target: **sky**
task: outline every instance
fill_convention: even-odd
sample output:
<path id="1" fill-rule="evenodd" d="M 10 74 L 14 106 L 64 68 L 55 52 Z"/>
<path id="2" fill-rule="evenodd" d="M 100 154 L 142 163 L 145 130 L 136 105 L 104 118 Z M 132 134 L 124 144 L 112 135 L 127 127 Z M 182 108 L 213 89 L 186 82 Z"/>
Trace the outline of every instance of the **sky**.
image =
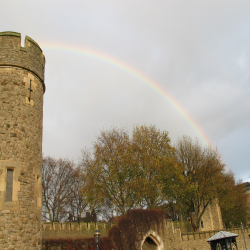
<path id="1" fill-rule="evenodd" d="M 38 1 L 22 0 L 1 0 L 0 31 L 13 31 L 21 33 L 23 42 L 26 35 L 36 41 L 42 49 L 46 59 L 45 72 L 45 84 L 43 124 L 43 154 L 47 156 L 67 158 L 76 162 L 81 158 L 81 149 L 90 147 L 102 130 L 108 130 L 113 127 L 124 128 L 130 131 L 137 125 L 154 125 L 159 129 L 168 131 L 173 146 L 183 134 L 198 139 L 203 146 L 209 143 L 218 149 L 226 166 L 234 172 L 237 180 L 250 181 L 250 38 L 250 1 L 232 0 L 93 0 L 49 0 Z"/>

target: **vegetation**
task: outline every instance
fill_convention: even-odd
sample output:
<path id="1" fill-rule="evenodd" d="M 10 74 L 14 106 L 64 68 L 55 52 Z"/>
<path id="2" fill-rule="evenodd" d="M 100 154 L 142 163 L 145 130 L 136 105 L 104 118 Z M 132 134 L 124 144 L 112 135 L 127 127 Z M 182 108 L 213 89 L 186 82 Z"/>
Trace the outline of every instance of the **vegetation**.
<path id="1" fill-rule="evenodd" d="M 103 204 L 109 204 L 115 210 L 117 214 L 125 216 L 127 211 L 135 207 L 148 208 L 153 208 L 157 207 L 166 201 L 161 189 L 161 175 L 166 174 L 173 162 L 174 149 L 170 144 L 170 140 L 167 132 L 162 132 L 154 127 L 140 126 L 142 127 L 135 127 L 133 131 L 132 137 L 130 137 L 127 131 L 123 130 L 113 129 L 109 131 L 102 131 L 93 146 L 93 152 L 91 153 L 84 151 L 82 159 L 82 166 L 85 176 L 85 181 L 83 193 L 91 206 L 100 206 Z"/>
<path id="2" fill-rule="evenodd" d="M 80 168 L 76 168 L 73 162 L 66 159 L 59 159 L 57 160 L 51 157 L 43 157 L 42 176 L 42 186 L 43 208 L 43 219 L 52 222 L 57 222 L 62 221 L 82 218 L 82 214 L 87 205 L 81 192 L 81 189 L 83 185 L 83 180 L 81 176 Z"/>
<path id="3" fill-rule="evenodd" d="M 171 169 L 171 174 L 167 176 L 163 176 L 164 190 L 167 199 L 173 203 L 175 203 L 182 214 L 186 214 L 190 219 L 194 231 L 199 230 L 201 219 L 207 207 L 213 200 L 217 199 L 219 190 L 220 190 L 222 184 L 221 179 L 225 172 L 224 164 L 223 164 L 217 151 L 213 150 L 208 147 L 202 147 L 197 140 L 193 141 L 190 137 L 183 136 L 178 142 L 176 146 L 176 155 L 175 153 L 176 162 L 175 166 Z"/>
<path id="4" fill-rule="evenodd" d="M 136 198 L 136 176 L 134 175 L 133 166 L 131 163 L 132 153 L 129 143 L 128 134 L 124 131 L 113 130 L 109 132 L 102 132 L 95 143 L 93 155 L 87 152 L 83 152 L 82 164 L 84 171 L 85 183 L 83 192 L 91 206 L 102 206 L 103 203 L 109 204 L 113 208 L 120 214 L 125 215 L 127 210 L 132 208 L 135 206 Z"/>
<path id="5" fill-rule="evenodd" d="M 109 231 L 109 236 L 115 243 L 116 249 L 123 250 L 127 249 L 134 250 L 138 249 L 137 243 L 144 237 L 146 233 L 148 233 L 153 226 L 156 226 L 158 230 L 163 229 L 162 226 L 163 221 L 168 218 L 165 211 L 161 210 L 157 210 L 153 209 L 149 210 L 141 209 L 136 209 L 131 211 L 131 210 L 127 212 L 127 215 L 119 220 L 117 225 L 112 227 Z"/>
<path id="6" fill-rule="evenodd" d="M 82 157 L 77 167 L 73 162 L 66 159 L 54 159 L 46 156 L 43 160 L 43 218 L 52 221 L 85 221 L 90 218 L 82 218 L 87 209 L 92 210 L 91 218 L 96 216 L 95 212 L 102 214 L 102 219 L 108 220 L 114 216 L 125 216 L 131 209 L 140 208 L 146 209 L 164 208 L 170 218 L 174 220 L 185 220 L 189 218 L 194 232 L 200 229 L 201 219 L 206 209 L 212 201 L 219 200 L 225 226 L 239 225 L 240 221 L 246 223 L 247 213 L 247 207 L 244 187 L 240 183 L 236 182 L 233 174 L 225 169 L 225 165 L 222 161 L 218 151 L 206 146 L 202 146 L 198 141 L 186 136 L 181 137 L 174 148 L 171 144 L 168 132 L 159 130 L 154 126 L 135 126 L 131 134 L 124 129 L 113 128 L 107 131 L 102 131 L 90 151 L 86 149 L 82 151 Z"/>
<path id="7" fill-rule="evenodd" d="M 174 163 L 174 158 L 175 150 L 171 145 L 169 136 L 167 132 L 158 130 L 153 126 L 148 127 L 146 126 L 134 127 L 131 141 L 133 152 L 133 170 L 137 176 L 137 192 L 138 196 L 137 199 L 140 207 L 150 209 L 156 208 L 167 202 L 166 201 L 166 197 L 162 189 L 162 181 L 161 183 L 162 176 L 165 176 L 169 174 L 169 170 L 173 167 Z"/>
<path id="8" fill-rule="evenodd" d="M 238 182 L 235 181 L 234 175 L 232 172 L 228 172 L 228 173 L 224 175 L 223 180 L 222 187 L 219 193 L 219 202 L 221 209 L 222 216 L 224 225 L 227 227 L 225 228 L 230 228 L 233 226 L 240 226 L 241 222 L 246 225 L 248 213 L 248 208 L 246 200 L 247 200 L 246 193 L 244 185 L 240 181 Z"/>

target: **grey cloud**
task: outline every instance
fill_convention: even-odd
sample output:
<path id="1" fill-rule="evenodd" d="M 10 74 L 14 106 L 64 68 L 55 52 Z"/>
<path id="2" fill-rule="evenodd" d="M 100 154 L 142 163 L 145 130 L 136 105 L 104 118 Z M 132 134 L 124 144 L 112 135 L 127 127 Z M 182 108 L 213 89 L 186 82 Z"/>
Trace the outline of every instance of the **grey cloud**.
<path id="1" fill-rule="evenodd" d="M 155 81 L 177 101 L 197 123 L 213 144 L 217 145 L 227 164 L 235 173 L 237 177 L 250 180 L 248 163 L 250 117 L 249 104 L 250 29 L 249 2 L 245 1 L 153 1 L 75 1 L 45 1 L 37 2 L 25 0 L 21 2 L 4 1 L 0 18 L 0 31 L 13 30 L 29 36 L 42 45 L 51 42 L 91 49 L 105 53 L 126 63 Z M 154 124 L 158 127 L 169 131 L 173 142 L 183 133 L 197 138 L 197 133 L 169 102 L 140 80 L 118 68 L 90 57 L 63 52 L 53 51 L 43 48 L 46 59 L 46 84 L 47 88 L 44 98 L 44 131 L 43 148 L 44 154 L 72 158 L 77 160 L 81 148 L 89 147 L 102 128 L 107 129 L 113 126 L 132 128 L 133 124 Z"/>

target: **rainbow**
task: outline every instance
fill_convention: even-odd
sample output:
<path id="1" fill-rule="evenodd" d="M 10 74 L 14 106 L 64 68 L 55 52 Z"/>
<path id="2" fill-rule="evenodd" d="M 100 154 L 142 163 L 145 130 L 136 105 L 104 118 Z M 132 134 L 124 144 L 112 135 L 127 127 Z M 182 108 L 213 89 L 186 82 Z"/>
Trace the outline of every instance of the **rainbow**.
<path id="1" fill-rule="evenodd" d="M 188 114 L 182 106 L 172 97 L 170 95 L 162 86 L 141 72 L 122 61 L 116 58 L 99 51 L 88 48 L 73 46 L 59 44 L 47 43 L 40 42 L 42 49 L 46 50 L 66 52 L 70 53 L 83 55 L 113 66 L 114 67 L 127 73 L 142 82 L 161 96 L 185 119 L 196 133 L 198 136 L 207 146 L 212 147 L 210 142 L 208 138 L 192 117 Z"/>

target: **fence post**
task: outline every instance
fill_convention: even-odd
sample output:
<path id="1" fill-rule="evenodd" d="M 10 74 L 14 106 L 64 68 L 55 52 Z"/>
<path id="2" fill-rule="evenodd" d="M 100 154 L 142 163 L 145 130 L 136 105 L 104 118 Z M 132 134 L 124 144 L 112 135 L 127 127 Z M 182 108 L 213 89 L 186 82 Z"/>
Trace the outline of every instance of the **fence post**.
<path id="1" fill-rule="evenodd" d="M 245 249 L 247 250 L 246 241 L 245 240 L 244 229 L 242 221 L 241 223 L 241 227 L 243 235 L 245 245 Z"/>

